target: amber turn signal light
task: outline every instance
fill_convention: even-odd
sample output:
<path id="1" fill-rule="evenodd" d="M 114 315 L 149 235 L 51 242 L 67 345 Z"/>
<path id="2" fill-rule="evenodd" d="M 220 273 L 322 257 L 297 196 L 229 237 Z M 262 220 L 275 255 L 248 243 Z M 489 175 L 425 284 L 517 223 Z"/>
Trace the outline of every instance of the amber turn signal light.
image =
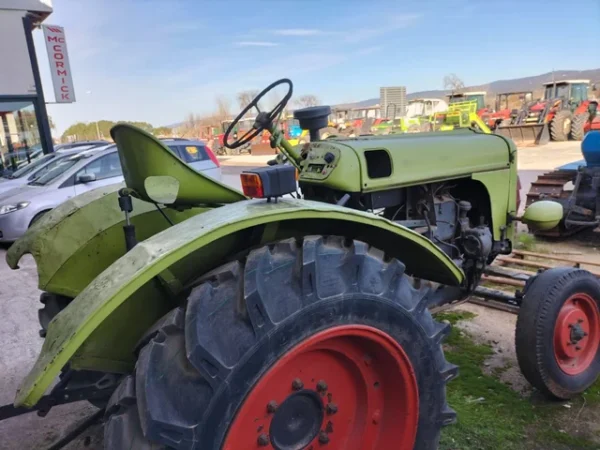
<path id="1" fill-rule="evenodd" d="M 262 181 L 259 175 L 255 173 L 241 173 L 241 182 L 244 195 L 251 198 L 263 198 L 264 196 Z"/>
<path id="2" fill-rule="evenodd" d="M 294 166 L 290 165 L 273 165 L 244 171 L 241 175 L 241 182 L 244 194 L 248 197 L 253 198 L 277 198 L 296 191 L 297 187 L 296 174 L 296 170 Z"/>

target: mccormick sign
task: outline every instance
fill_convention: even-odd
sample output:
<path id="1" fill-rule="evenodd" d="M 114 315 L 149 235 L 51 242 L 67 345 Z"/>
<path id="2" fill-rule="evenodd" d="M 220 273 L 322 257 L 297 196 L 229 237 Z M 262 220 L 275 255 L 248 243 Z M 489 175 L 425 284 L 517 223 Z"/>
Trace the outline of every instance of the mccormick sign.
<path id="1" fill-rule="evenodd" d="M 50 64 L 50 70 L 54 87 L 55 99 L 56 103 L 70 103 L 75 102 L 75 96 L 68 55 L 64 31 L 63 27 L 52 25 L 42 25 L 43 32 Z"/>

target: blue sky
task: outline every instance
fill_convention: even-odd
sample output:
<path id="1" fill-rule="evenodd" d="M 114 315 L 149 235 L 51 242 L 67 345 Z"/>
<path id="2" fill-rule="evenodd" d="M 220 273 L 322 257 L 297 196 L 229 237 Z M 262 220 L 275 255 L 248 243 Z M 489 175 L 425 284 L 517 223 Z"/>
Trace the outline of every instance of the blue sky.
<path id="1" fill-rule="evenodd" d="M 325 0 L 54 0 L 54 12 L 45 23 L 65 26 L 77 103 L 47 106 L 57 126 L 56 135 L 76 121 L 111 120 L 145 120 L 156 126 L 182 121 L 188 113 L 209 113 L 214 109 L 216 95 L 229 96 L 236 111 L 235 94 L 245 89 L 259 89 L 278 78 L 289 77 L 294 81 L 296 95 L 313 94 L 329 104 L 357 101 L 378 96 L 379 86 L 406 85 L 409 92 L 430 89 L 441 89 L 444 75 L 453 72 L 459 75 L 467 85 L 538 74 L 556 69 L 592 69 L 600 66 L 597 43 L 600 26 L 600 0 L 491 1 Z M 47 103 L 54 101 L 41 32 L 36 32 L 35 39 Z"/>

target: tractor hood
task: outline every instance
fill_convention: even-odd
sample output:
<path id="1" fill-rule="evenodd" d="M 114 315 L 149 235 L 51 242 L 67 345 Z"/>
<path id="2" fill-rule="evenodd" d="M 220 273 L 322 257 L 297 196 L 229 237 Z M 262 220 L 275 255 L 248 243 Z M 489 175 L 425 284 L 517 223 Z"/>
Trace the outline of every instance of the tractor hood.
<path id="1" fill-rule="evenodd" d="M 515 158 L 516 148 L 512 141 L 501 136 L 476 132 L 470 130 L 460 131 L 379 136 L 358 137 L 353 139 L 320 141 L 310 144 L 307 156 L 302 162 L 303 168 L 300 178 L 301 182 L 324 185 L 347 192 L 367 192 L 426 183 L 467 176 L 480 172 L 507 169 Z M 356 177 L 357 167 L 360 167 L 360 177 Z"/>

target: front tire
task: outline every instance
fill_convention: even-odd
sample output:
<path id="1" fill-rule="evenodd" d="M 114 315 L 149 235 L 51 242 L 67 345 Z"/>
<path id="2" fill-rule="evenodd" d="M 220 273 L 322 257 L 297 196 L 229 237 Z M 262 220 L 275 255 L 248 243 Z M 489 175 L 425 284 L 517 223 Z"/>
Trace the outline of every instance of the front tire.
<path id="1" fill-rule="evenodd" d="M 550 134 L 553 141 L 567 141 L 571 131 L 572 117 L 572 113 L 568 110 L 559 110 L 554 116 L 551 121 L 549 125 L 550 130 Z"/>
<path id="2" fill-rule="evenodd" d="M 445 384 L 457 375 L 457 368 L 446 361 L 440 344 L 450 328 L 434 321 L 426 308 L 428 288 L 416 288 L 399 260 L 386 260 L 384 253 L 363 243 L 338 237 L 307 237 L 301 242 L 286 240 L 252 251 L 246 259 L 229 263 L 202 277 L 188 298 L 186 307 L 177 308 L 164 317 L 149 335 L 141 349 L 135 371 L 114 394 L 106 413 L 105 445 L 112 450 L 123 449 L 133 440 L 140 449 L 160 448 L 255 449 L 258 443 L 268 449 L 285 438 L 289 448 L 318 448 L 326 441 L 328 449 L 437 449 L 441 426 L 454 422 L 455 414 L 446 404 Z M 290 425 L 288 418 L 304 413 L 302 426 Z"/>
<path id="3" fill-rule="evenodd" d="M 577 141 L 582 141 L 585 133 L 584 129 L 586 123 L 589 119 L 589 112 L 584 112 L 575 116 L 572 122 L 571 129 L 571 139 Z"/>
<path id="4" fill-rule="evenodd" d="M 518 316 L 515 339 L 517 359 L 522 372 L 530 384 L 548 397 L 567 400 L 579 394 L 593 384 L 600 374 L 600 284 L 595 276 L 584 270 L 569 268 L 555 268 L 546 271 L 537 276 L 527 288 Z"/>

